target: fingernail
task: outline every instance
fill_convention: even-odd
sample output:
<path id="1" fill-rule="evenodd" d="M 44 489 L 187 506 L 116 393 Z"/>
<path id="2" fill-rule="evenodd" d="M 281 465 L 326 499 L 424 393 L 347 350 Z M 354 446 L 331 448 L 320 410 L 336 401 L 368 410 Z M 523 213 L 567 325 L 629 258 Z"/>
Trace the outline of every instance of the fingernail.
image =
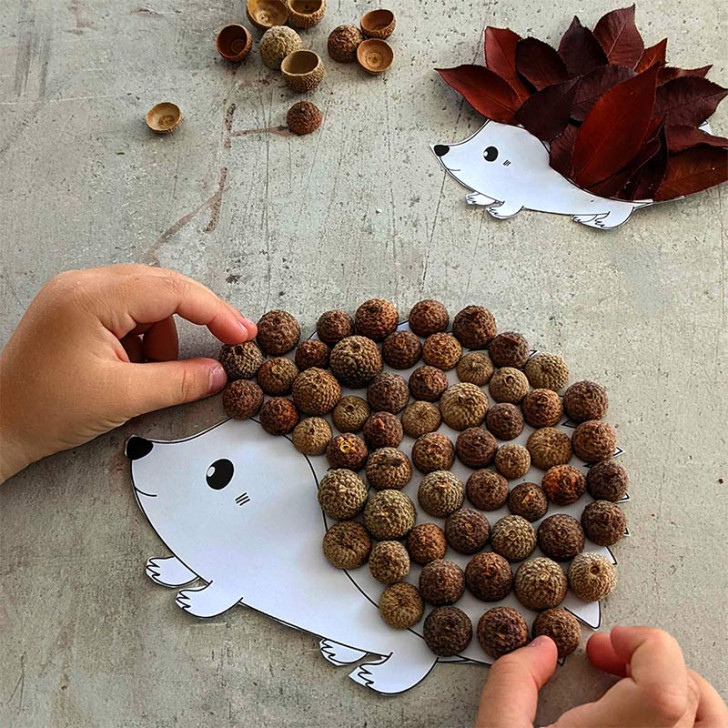
<path id="1" fill-rule="evenodd" d="M 216 364 L 210 371 L 209 388 L 210 394 L 215 393 L 224 387 L 227 381 L 227 376 L 222 366 Z"/>
<path id="2" fill-rule="evenodd" d="M 550 639 L 547 635 L 542 635 L 537 637 L 529 643 L 528 647 L 540 647 L 546 644 Z"/>

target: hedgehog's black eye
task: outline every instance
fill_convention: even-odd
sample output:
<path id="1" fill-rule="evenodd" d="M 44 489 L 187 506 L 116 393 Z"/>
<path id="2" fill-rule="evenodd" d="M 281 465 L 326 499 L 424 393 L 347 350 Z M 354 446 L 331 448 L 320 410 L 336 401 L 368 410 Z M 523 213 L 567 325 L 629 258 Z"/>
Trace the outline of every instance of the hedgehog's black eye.
<path id="1" fill-rule="evenodd" d="M 208 469 L 206 475 L 206 480 L 209 487 L 215 490 L 220 490 L 227 486 L 232 479 L 234 472 L 234 467 L 231 461 L 225 459 L 221 459 L 214 462 Z"/>
<path id="2" fill-rule="evenodd" d="M 495 146 L 490 146 L 485 149 L 483 155 L 484 159 L 488 162 L 492 162 L 496 160 L 498 156 L 498 150 Z"/>

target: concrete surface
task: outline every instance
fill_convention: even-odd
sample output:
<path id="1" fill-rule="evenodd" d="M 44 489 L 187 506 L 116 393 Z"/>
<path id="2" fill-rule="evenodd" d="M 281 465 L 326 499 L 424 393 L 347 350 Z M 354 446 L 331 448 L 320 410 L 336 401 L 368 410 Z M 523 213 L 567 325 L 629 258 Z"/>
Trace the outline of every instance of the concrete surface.
<path id="1" fill-rule="evenodd" d="M 476 3 L 405 0 L 397 5 L 396 66 L 382 79 L 328 61 L 326 81 L 311 97 L 327 114 L 321 131 L 307 138 L 290 137 L 278 129 L 294 97 L 254 54 L 237 70 L 222 63 L 213 52 L 214 31 L 228 20 L 244 20 L 243 2 L 146 0 L 3 0 L 0 7 L 0 200 L 2 211 L 2 342 L 44 280 L 63 269 L 133 261 L 174 267 L 204 282 L 254 317 L 273 307 L 286 307 L 311 328 L 318 314 L 334 305 L 351 308 L 372 294 L 392 298 L 404 311 L 422 296 L 439 297 L 455 312 L 465 303 L 482 302 L 495 312 L 502 326 L 523 331 L 535 346 L 564 353 L 576 376 L 601 380 L 611 391 L 610 419 L 618 428 L 634 483 L 628 513 L 633 536 L 618 546 L 620 588 L 604 605 L 606 625 L 641 622 L 669 629 L 682 642 L 688 662 L 728 696 L 728 585 L 725 566 L 728 523 L 727 365 L 725 191 L 715 190 L 637 214 L 615 234 L 593 233 L 565 219 L 528 212 L 501 223 L 464 204 L 464 190 L 443 175 L 426 144 L 461 139 L 477 128 L 481 119 L 439 81 L 432 68 L 480 59 L 481 29 L 485 22 L 555 41 L 575 9 L 569 2 Z M 121 445 L 131 431 L 162 438 L 190 435 L 222 416 L 216 400 L 144 417 L 86 446 L 36 464 L 4 486 L 0 495 L 1 595 L 0 725 L 7 726 L 215 726 L 262 725 L 458 726 L 471 724 L 485 672 L 478 666 L 438 666 L 426 683 L 405 696 L 384 700 L 354 684 L 319 657 L 316 640 L 239 608 L 213 621 L 195 621 L 176 608 L 169 592 L 152 585 L 143 574 L 143 561 L 161 550 L 132 497 Z M 637 18 L 649 44 L 669 36 L 669 59 L 688 68 L 714 62 L 711 77 L 726 84 L 726 4 L 713 0 L 692 4 L 669 1 L 640 4 Z M 580 652 L 561 669 L 542 695 L 539 721 L 551 721 L 568 706 L 598 697 L 612 680 L 592 670 Z M 154 138 L 142 123 L 145 111 L 159 100 L 175 100 L 187 118 L 174 137 Z M 331 1 L 326 19 L 304 39 L 323 54 L 327 34 L 335 25 L 355 20 L 370 5 Z M 210 335 L 186 328 L 186 352 L 215 351 Z M 590 24 L 615 3 L 590 0 L 579 5 L 580 17 Z M 713 122 L 718 134 L 728 130 L 725 108 Z"/>

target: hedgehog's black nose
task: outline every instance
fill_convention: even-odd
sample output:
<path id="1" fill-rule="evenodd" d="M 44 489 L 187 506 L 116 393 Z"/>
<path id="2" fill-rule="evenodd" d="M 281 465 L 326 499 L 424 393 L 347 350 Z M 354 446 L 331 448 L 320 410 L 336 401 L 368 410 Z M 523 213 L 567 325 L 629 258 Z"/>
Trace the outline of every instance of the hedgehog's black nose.
<path id="1" fill-rule="evenodd" d="M 134 435 L 132 435 L 127 441 L 125 447 L 125 456 L 132 461 L 138 460 L 149 454 L 153 448 L 153 443 L 147 439 Z"/>
<path id="2" fill-rule="evenodd" d="M 434 152 L 436 156 L 441 157 L 447 154 L 450 148 L 449 146 L 445 145 L 438 144 L 434 146 Z"/>

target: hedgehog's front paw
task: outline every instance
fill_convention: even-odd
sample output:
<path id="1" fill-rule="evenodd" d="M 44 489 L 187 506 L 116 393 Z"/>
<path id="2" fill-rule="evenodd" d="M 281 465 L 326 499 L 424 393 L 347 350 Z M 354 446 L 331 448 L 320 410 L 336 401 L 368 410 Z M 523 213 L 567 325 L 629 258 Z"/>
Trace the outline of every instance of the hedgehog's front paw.
<path id="1" fill-rule="evenodd" d="M 507 202 L 507 201 L 497 205 L 486 206 L 486 211 L 493 217 L 497 219 L 507 219 L 512 217 L 522 210 L 522 204 Z"/>
<path id="2" fill-rule="evenodd" d="M 351 664 L 357 662 L 366 657 L 367 653 L 363 651 L 325 639 L 322 639 L 319 644 L 320 650 L 323 657 L 332 664 L 336 666 Z"/>
<path id="3" fill-rule="evenodd" d="M 467 195 L 466 198 L 467 204 L 471 205 L 480 206 L 484 206 L 493 205 L 496 201 L 492 198 L 484 195 L 478 192 L 474 192 Z"/>
<path id="4" fill-rule="evenodd" d="M 206 586 L 196 589 L 181 590 L 175 600 L 177 606 L 195 616 L 203 618 L 212 617 L 222 614 L 241 600 L 241 596 L 224 590 L 213 582 Z"/>
<path id="5" fill-rule="evenodd" d="M 163 586 L 172 587 L 178 587 L 189 583 L 198 577 L 174 556 L 173 556 L 166 558 L 151 558 L 146 562 L 145 573 L 154 582 Z"/>
<path id="6" fill-rule="evenodd" d="M 348 676 L 356 682 L 380 693 L 387 694 L 395 694 L 403 692 L 415 686 L 427 676 L 436 663 L 437 659 L 432 653 L 421 651 L 417 655 L 413 654 L 398 655 L 394 653 L 378 661 L 361 665 Z"/>

